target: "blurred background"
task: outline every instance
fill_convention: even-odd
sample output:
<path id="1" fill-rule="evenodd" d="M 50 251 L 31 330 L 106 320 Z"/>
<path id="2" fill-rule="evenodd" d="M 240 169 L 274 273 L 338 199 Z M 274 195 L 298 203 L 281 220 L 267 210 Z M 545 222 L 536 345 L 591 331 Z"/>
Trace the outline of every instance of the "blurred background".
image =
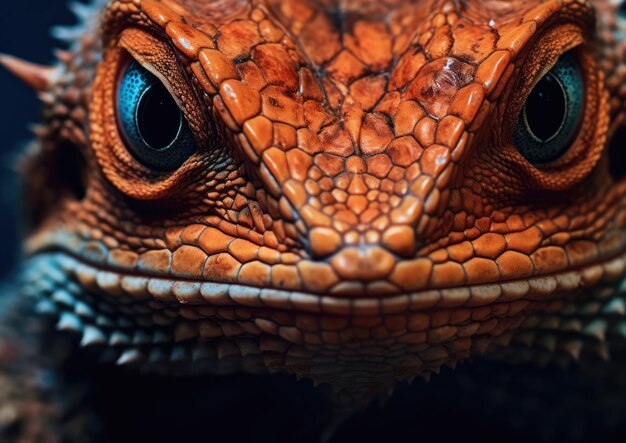
<path id="1" fill-rule="evenodd" d="M 18 252 L 20 224 L 16 214 L 19 201 L 19 193 L 18 184 L 12 166 L 16 153 L 31 137 L 28 124 L 38 121 L 40 105 L 34 92 L 24 84 L 0 67 L 0 240 L 0 280 L 14 268 Z M 53 48 L 60 44 L 50 36 L 50 28 L 54 25 L 75 23 L 73 16 L 66 6 L 65 0 L 29 0 L 25 1 L 0 1 L 0 52 L 14 55 L 33 62 L 48 64 L 53 60 Z"/>

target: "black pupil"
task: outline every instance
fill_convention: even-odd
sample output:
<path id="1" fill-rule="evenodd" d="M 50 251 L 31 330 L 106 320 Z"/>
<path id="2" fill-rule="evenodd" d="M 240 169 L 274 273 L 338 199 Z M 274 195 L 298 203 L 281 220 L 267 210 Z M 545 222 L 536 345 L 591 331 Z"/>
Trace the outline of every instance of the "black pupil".
<path id="1" fill-rule="evenodd" d="M 145 142 L 154 149 L 159 150 L 166 148 L 176 139 L 179 131 L 182 119 L 182 114 L 172 97 L 162 83 L 158 82 L 148 88 L 141 98 L 137 112 L 136 118 L 139 131 Z"/>
<path id="2" fill-rule="evenodd" d="M 561 127 L 566 113 L 566 98 L 562 87 L 558 80 L 551 74 L 548 74 L 537 84 L 527 99 L 525 110 L 528 127 L 537 138 L 542 141 L 546 141 L 556 135 Z"/>

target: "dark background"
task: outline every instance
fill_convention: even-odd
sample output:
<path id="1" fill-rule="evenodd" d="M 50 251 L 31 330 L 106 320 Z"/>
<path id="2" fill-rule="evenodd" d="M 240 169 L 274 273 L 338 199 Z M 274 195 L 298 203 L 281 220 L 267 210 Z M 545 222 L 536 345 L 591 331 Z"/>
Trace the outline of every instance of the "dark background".
<path id="1" fill-rule="evenodd" d="M 39 121 L 39 104 L 35 93 L 23 83 L 0 67 L 0 279 L 15 267 L 19 238 L 20 225 L 15 203 L 19 203 L 17 180 L 12 168 L 14 157 L 19 150 L 31 137 L 28 124 Z M 25 1 L 0 1 L 0 53 L 11 54 L 33 62 L 48 64 L 53 61 L 53 48 L 62 46 L 52 39 L 49 29 L 54 25 L 75 23 L 73 15 L 65 5 L 65 1 L 35 0 Z"/>
<path id="2" fill-rule="evenodd" d="M 606 425 L 610 414 L 584 410 L 591 405 L 599 405 L 607 397 L 606 393 L 584 385 L 575 372 L 565 374 L 553 369 L 540 371 L 530 368 L 481 364 L 444 372 L 428 384 L 419 381 L 410 387 L 401 386 L 383 410 L 375 404 L 364 414 L 355 417 L 339 429 L 332 441 L 534 441 L 540 438 L 550 441 L 586 440 L 590 435 L 602 440 L 624 441 L 625 425 L 619 418 Z M 99 380 L 103 398 L 95 394 L 93 401 L 105 416 L 112 409 L 129 419 L 106 424 L 112 437 L 103 441 L 148 441 L 156 442 L 184 441 L 310 441 L 328 412 L 317 394 L 311 395 L 310 382 L 296 383 L 292 378 L 235 376 L 215 378 L 191 379 L 171 385 L 160 380 L 128 378 L 123 374 Z M 19 186 L 11 166 L 14 156 L 31 137 L 28 124 L 39 120 L 39 105 L 35 92 L 0 68 L 0 281 L 8 276 L 17 262 L 20 229 L 19 206 Z M 74 24 L 75 19 L 62 0 L 1 0 L 0 5 L 0 51 L 42 64 L 53 62 L 52 48 L 64 46 L 52 38 L 49 30 L 53 25 Z M 616 414 L 624 405 L 609 407 Z M 182 408 L 184 414 L 173 420 L 171 414 L 180 414 Z"/>

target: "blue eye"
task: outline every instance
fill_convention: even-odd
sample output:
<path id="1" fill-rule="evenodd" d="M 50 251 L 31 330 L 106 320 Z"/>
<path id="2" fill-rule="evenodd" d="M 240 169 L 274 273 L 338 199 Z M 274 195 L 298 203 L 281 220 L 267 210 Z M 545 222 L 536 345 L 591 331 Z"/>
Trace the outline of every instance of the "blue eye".
<path id="1" fill-rule="evenodd" d="M 567 151 L 576 135 L 583 115 L 584 105 L 584 83 L 581 71 L 575 57 L 571 53 L 567 53 L 559 59 L 555 65 L 535 86 L 529 95 L 517 122 L 513 136 L 513 142 L 521 154 L 530 162 L 534 164 L 548 163 L 557 159 Z"/>
<path id="2" fill-rule="evenodd" d="M 129 152 L 141 163 L 150 168 L 160 171 L 172 171 L 181 166 L 196 150 L 196 143 L 195 138 L 183 114 L 162 82 L 136 62 L 132 61 L 124 72 L 119 85 L 117 102 L 119 123 Z"/>

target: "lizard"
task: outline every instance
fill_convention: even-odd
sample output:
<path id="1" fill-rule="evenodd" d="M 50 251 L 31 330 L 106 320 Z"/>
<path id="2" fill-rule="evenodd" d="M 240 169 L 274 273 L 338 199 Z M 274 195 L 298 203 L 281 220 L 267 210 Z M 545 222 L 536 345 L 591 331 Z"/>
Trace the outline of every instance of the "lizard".
<path id="1" fill-rule="evenodd" d="M 37 90 L 44 104 L 43 120 L 20 163 L 24 181 L 24 207 L 29 224 L 18 294 L 33 300 L 37 311 L 57 319 L 57 329 L 74 333 L 81 347 L 91 348 L 109 362 L 159 371 L 284 373 L 330 385 L 358 405 L 404 381 L 426 376 L 474 356 L 562 365 L 595 359 L 610 360 L 623 346 L 626 329 L 623 283 L 626 266 L 626 188 L 624 154 L 624 34 L 619 2 L 604 0 L 499 0 L 329 1 L 285 0 L 99 0 L 90 5 L 73 5 L 83 24 L 58 32 L 71 43 L 50 68 L 2 55 L 0 63 Z"/>

